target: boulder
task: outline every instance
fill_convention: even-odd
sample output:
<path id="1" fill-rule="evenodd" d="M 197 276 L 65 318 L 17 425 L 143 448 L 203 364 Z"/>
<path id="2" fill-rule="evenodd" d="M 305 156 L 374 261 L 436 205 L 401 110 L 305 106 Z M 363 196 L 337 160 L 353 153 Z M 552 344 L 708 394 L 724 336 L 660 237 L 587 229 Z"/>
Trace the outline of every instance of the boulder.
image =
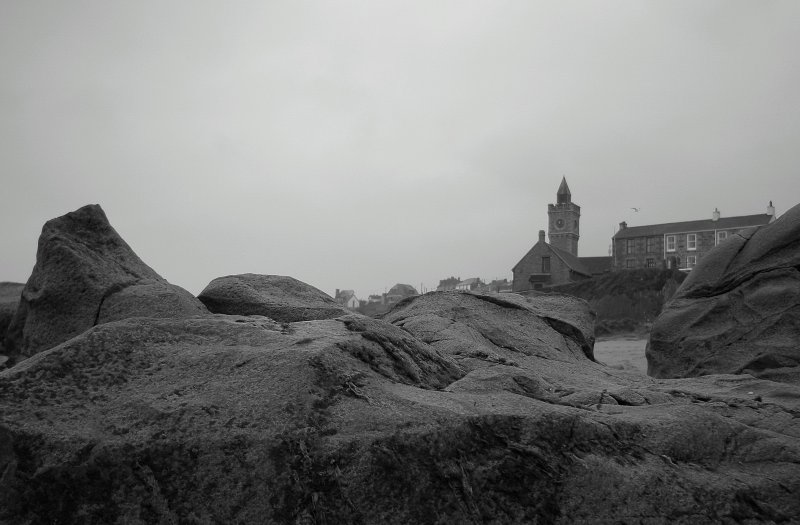
<path id="1" fill-rule="evenodd" d="M 687 377 L 721 373 L 730 374 L 747 374 L 779 381 L 800 382 L 800 247 L 800 204 L 770 224 L 732 237 L 713 250 L 699 262 L 665 308 L 653 327 L 647 349 L 648 373 L 654 377 L 667 378 Z"/>
<path id="2" fill-rule="evenodd" d="M 216 278 L 199 294 L 198 299 L 204 303 L 208 310 L 214 313 L 234 315 L 257 315 L 266 316 L 281 322 L 289 322 L 328 319 L 351 313 L 333 300 L 330 296 L 316 288 L 291 277 L 272 275 L 263 275 L 249 273 Z"/>
<path id="3" fill-rule="evenodd" d="M 800 387 L 743 376 L 722 375 L 666 381 L 608 368 L 591 360 L 591 317 L 584 302 L 566 298 L 447 293 L 428 293 L 399 304 L 381 320 L 356 315 L 282 324 L 262 315 L 210 315 L 185 318 L 130 318 L 99 325 L 0 374 L 0 522 L 11 524 L 60 522 L 111 523 L 733 523 L 792 522 L 800 513 Z"/>
<path id="4" fill-rule="evenodd" d="M 144 315 L 150 309 L 158 315 L 186 316 L 206 311 L 200 302 L 187 296 L 187 291 L 169 284 L 139 258 L 109 223 L 102 209 L 97 205 L 89 205 L 45 223 L 39 239 L 35 267 L 22 292 L 19 306 L 6 334 L 4 345 L 12 360 L 28 357 L 76 336 L 100 322 L 101 314 L 117 319 L 125 316 L 126 305 L 121 300 L 136 295 L 130 315 Z M 123 293 L 125 289 L 137 285 L 147 285 L 152 287 Z M 169 295 L 176 295 L 159 307 L 153 307 Z M 155 293 L 147 301 L 142 298 L 146 290 Z M 103 309 L 104 302 L 110 298 L 114 304 Z"/>
<path id="5" fill-rule="evenodd" d="M 22 291 L 25 285 L 23 283 L 5 282 L 0 282 L 0 353 L 2 353 L 2 340 L 12 319 L 16 312 L 20 301 Z"/>

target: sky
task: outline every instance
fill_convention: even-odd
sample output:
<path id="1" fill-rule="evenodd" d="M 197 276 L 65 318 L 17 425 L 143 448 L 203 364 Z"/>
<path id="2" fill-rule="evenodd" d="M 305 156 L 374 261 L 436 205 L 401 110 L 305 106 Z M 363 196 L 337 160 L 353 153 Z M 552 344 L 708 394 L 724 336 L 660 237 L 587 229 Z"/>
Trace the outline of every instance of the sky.
<path id="1" fill-rule="evenodd" d="M 511 278 L 511 269 L 537 240 L 563 175 L 582 211 L 579 256 L 608 255 L 610 239 L 620 220 L 636 225 L 709 218 L 716 207 L 725 216 L 765 213 L 771 199 L 780 215 L 800 200 L 800 2 L 760 0 L 450 1 L 162 1 L 0 0 L 0 280 L 26 282 L 34 265 L 38 235 L 44 222 L 90 203 L 101 204 L 113 226 L 141 258 L 165 278 L 197 294 L 215 277 L 246 272 L 292 276 L 333 295 L 336 288 L 353 289 L 361 299 L 401 283 L 432 289 L 445 277 Z"/>

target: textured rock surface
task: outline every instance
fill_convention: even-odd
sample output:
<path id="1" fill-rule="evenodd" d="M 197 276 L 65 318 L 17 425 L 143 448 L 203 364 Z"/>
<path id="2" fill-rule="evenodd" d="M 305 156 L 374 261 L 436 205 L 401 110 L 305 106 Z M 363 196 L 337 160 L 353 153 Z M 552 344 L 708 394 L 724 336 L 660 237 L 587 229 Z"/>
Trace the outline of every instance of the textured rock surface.
<path id="1" fill-rule="evenodd" d="M 216 278 L 197 296 L 211 312 L 232 315 L 258 315 L 267 316 L 282 322 L 290 322 L 333 318 L 350 313 L 326 294 L 316 288 L 291 277 L 272 275 L 248 274 L 241 274 Z"/>
<path id="2" fill-rule="evenodd" d="M 648 373 L 656 378 L 685 377 L 716 373 L 747 374 L 780 381 L 800 382 L 800 205 L 794 207 L 773 223 L 742 235 L 737 235 L 722 244 L 702 259 L 667 305 L 652 329 L 647 351 Z"/>
<path id="3" fill-rule="evenodd" d="M 170 285 L 140 259 L 110 225 L 102 209 L 97 205 L 89 205 L 45 223 L 39 240 L 35 267 L 23 290 L 19 307 L 7 331 L 4 346 L 12 359 L 27 357 L 74 337 L 98 323 L 103 304 L 106 299 L 133 285 L 158 283 L 158 293 L 163 295 L 170 290 L 179 296 L 172 304 L 185 305 L 191 301 L 185 296 L 185 290 Z M 173 315 L 194 315 L 203 306 L 194 299 L 195 304 L 184 310 L 174 310 Z M 118 304 L 109 310 L 112 318 L 124 317 L 124 306 Z M 133 315 L 141 315 L 143 311 L 141 293 L 134 307 Z"/>
<path id="4" fill-rule="evenodd" d="M 22 291 L 24 287 L 24 283 L 0 282 L 0 353 L 2 353 L 2 339 L 12 319 L 15 314 L 19 304 Z"/>
<path id="5" fill-rule="evenodd" d="M 587 305 L 574 299 L 434 293 L 403 302 L 379 321 L 356 315 L 281 324 L 262 316 L 211 315 L 184 319 L 127 319 L 100 325 L 57 347 L 35 355 L 0 374 L 0 522 L 9 523 L 253 523 L 642 523 L 787 522 L 800 515 L 800 387 L 740 376 L 660 380 L 608 368 L 590 360 Z"/>

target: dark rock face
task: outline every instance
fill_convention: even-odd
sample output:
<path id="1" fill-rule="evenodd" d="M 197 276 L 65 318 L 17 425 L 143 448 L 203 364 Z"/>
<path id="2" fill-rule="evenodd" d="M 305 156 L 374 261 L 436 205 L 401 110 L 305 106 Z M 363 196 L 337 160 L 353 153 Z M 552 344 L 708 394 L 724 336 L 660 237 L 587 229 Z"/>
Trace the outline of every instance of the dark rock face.
<path id="1" fill-rule="evenodd" d="M 715 373 L 748 374 L 774 380 L 800 383 L 800 251 L 800 204 L 774 222 L 741 236 L 735 236 L 712 251 L 690 274 L 654 325 L 647 350 L 648 373 L 655 377 L 667 378 L 696 376 Z"/>
<path id="2" fill-rule="evenodd" d="M 22 283 L 4 282 L 0 282 L 0 353 L 2 353 L 2 339 L 18 307 L 20 300 L 22 291 L 25 285 Z"/>
<path id="3" fill-rule="evenodd" d="M 289 322 L 328 319 L 351 314 L 329 296 L 316 288 L 290 277 L 273 275 L 247 274 L 239 274 L 214 279 L 201 293 L 198 297 L 211 312 L 233 315 L 257 315 L 266 316 L 281 322 Z"/>
<path id="4" fill-rule="evenodd" d="M 585 348 L 592 338 L 586 304 L 576 299 L 445 293 L 427 294 L 402 303 L 380 321 L 352 314 L 332 319 L 280 324 L 262 316 L 209 315 L 182 319 L 131 318 L 99 325 L 0 374 L 0 521 L 11 524 L 57 522 L 340 523 L 544 523 L 701 523 L 790 521 L 800 514 L 800 388 L 740 375 L 663 381 L 607 368 L 591 360 Z"/>
<path id="5" fill-rule="evenodd" d="M 127 287 L 144 284 L 156 286 L 158 298 L 149 301 L 151 305 L 162 300 L 164 295 L 172 293 L 178 296 L 171 304 L 179 307 L 172 311 L 172 316 L 193 315 L 205 308 L 196 300 L 189 300 L 186 291 L 169 284 L 139 258 L 111 226 L 101 208 L 96 205 L 90 205 L 47 222 L 44 226 L 39 240 L 36 263 L 32 274 L 24 288 L 16 314 L 9 326 L 4 344 L 9 355 L 14 359 L 23 358 L 52 347 L 81 333 L 100 322 L 104 302 L 116 294 L 137 295 L 132 314 L 141 316 L 145 311 L 141 288 L 136 292 L 124 292 Z M 124 317 L 126 307 L 117 300 L 115 305 L 106 307 L 104 315 L 110 318 Z"/>

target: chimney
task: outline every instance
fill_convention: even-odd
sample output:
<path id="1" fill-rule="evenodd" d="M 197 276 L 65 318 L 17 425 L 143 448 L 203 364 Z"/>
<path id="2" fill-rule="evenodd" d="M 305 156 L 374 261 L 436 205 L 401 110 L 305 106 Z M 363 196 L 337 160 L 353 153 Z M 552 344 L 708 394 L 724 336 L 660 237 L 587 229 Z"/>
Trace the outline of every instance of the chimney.
<path id="1" fill-rule="evenodd" d="M 539 242 L 545 242 L 545 231 L 543 230 L 539 230 Z"/>
<path id="2" fill-rule="evenodd" d="M 720 212 L 716 207 L 712 214 L 712 221 L 718 221 L 720 218 Z"/>
<path id="3" fill-rule="evenodd" d="M 335 294 L 334 298 L 338 298 L 340 294 L 340 290 L 338 289 L 337 288 Z"/>
<path id="4" fill-rule="evenodd" d="M 619 223 L 619 230 L 623 230 L 627 228 L 627 223 L 624 221 Z"/>
<path id="5" fill-rule="evenodd" d="M 775 209 L 773 205 L 772 201 L 769 201 L 769 204 L 767 208 L 767 215 L 769 215 L 773 217 L 774 219 L 775 215 Z"/>

